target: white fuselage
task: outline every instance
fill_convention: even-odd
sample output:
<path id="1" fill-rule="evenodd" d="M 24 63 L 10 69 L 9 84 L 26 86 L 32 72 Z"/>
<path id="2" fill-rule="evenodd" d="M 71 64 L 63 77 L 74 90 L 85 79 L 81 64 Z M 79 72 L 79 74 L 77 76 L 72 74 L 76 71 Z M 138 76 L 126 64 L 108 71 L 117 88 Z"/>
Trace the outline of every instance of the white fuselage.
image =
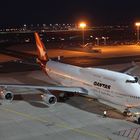
<path id="1" fill-rule="evenodd" d="M 134 81 L 134 77 L 133 77 L 129 75 L 117 72 L 96 68 L 83 68 L 71 65 L 61 63 L 53 61 L 51 61 L 51 60 L 47 62 L 46 67 L 46 71 L 51 78 L 61 85 L 68 86 L 82 87 L 88 90 L 88 95 L 95 98 L 104 100 L 109 102 L 128 107 L 140 106 L 140 86 L 137 81 L 136 83 L 130 82 L 126 82 L 126 80 Z"/>

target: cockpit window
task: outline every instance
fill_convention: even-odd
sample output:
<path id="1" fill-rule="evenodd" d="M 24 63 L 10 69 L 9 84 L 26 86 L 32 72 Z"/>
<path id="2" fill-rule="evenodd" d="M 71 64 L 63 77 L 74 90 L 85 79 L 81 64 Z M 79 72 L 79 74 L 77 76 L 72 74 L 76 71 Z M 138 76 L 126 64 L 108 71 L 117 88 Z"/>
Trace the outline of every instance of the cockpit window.
<path id="1" fill-rule="evenodd" d="M 134 77 L 134 80 L 126 80 L 126 83 L 137 83 L 138 81 L 138 77 Z"/>

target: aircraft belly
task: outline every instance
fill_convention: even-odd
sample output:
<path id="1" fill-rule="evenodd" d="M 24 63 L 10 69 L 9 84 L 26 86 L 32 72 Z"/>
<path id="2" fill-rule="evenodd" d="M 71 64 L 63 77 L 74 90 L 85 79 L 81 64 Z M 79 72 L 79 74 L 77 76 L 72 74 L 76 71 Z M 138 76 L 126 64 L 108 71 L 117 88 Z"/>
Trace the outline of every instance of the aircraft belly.
<path id="1" fill-rule="evenodd" d="M 129 106 L 140 106 L 140 100 L 138 98 L 134 97 L 127 97 L 126 105 L 127 104 Z"/>
<path id="2" fill-rule="evenodd" d="M 114 91 L 101 89 L 102 88 L 97 88 L 94 90 L 96 90 L 98 94 L 98 98 L 102 100 L 104 100 L 114 104 L 119 104 L 124 106 L 126 103 L 126 98 L 125 98 L 121 95 L 117 95 Z"/>
<path id="3" fill-rule="evenodd" d="M 96 99 L 100 98 L 98 96 L 97 90 L 96 92 L 94 89 L 87 87 L 88 91 L 88 95 L 89 97 L 98 98 Z"/>

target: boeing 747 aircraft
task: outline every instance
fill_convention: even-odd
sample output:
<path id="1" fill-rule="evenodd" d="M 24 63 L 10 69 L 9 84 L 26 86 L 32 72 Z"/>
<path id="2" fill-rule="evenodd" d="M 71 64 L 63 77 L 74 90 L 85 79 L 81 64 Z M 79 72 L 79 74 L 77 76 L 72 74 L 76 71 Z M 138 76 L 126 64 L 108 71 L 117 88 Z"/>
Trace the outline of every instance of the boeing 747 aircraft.
<path id="1" fill-rule="evenodd" d="M 99 100 L 119 105 L 124 107 L 124 109 L 126 108 L 130 108 L 140 106 L 140 86 L 138 82 L 138 78 L 129 75 L 124 73 L 121 73 L 104 69 L 96 68 L 84 68 L 71 65 L 58 62 L 50 60 L 48 57 L 46 49 L 38 34 L 39 33 L 35 33 L 35 37 L 38 55 L 37 61 L 40 65 L 43 70 L 46 74 L 46 76 L 48 76 L 55 81 L 58 85 L 59 86 L 43 86 L 37 85 L 15 84 L 0 84 L 0 86 L 3 90 L 0 91 L 0 94 L 3 99 L 12 101 L 14 96 L 13 92 L 5 90 L 9 87 L 20 88 L 41 89 L 45 91 L 43 95 L 42 96 L 43 101 L 48 105 L 53 105 L 57 102 L 57 98 L 52 94 L 51 93 L 52 90 L 56 90 L 61 91 L 68 92 L 68 94 L 75 93 L 79 93 L 79 94 L 99 99 Z"/>

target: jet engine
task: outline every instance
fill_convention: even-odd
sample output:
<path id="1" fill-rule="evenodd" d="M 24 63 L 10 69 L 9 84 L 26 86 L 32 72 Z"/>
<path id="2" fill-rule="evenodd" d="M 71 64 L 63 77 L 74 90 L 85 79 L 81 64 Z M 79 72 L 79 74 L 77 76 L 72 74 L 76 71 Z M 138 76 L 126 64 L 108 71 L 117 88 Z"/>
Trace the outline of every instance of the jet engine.
<path id="1" fill-rule="evenodd" d="M 1 98 L 4 100 L 8 101 L 12 101 L 14 97 L 13 93 L 10 91 L 5 90 L 1 90 L 0 93 Z"/>
<path id="2" fill-rule="evenodd" d="M 42 97 L 42 99 L 48 106 L 55 105 L 57 103 L 57 99 L 54 95 L 50 94 L 44 94 L 40 96 Z"/>

